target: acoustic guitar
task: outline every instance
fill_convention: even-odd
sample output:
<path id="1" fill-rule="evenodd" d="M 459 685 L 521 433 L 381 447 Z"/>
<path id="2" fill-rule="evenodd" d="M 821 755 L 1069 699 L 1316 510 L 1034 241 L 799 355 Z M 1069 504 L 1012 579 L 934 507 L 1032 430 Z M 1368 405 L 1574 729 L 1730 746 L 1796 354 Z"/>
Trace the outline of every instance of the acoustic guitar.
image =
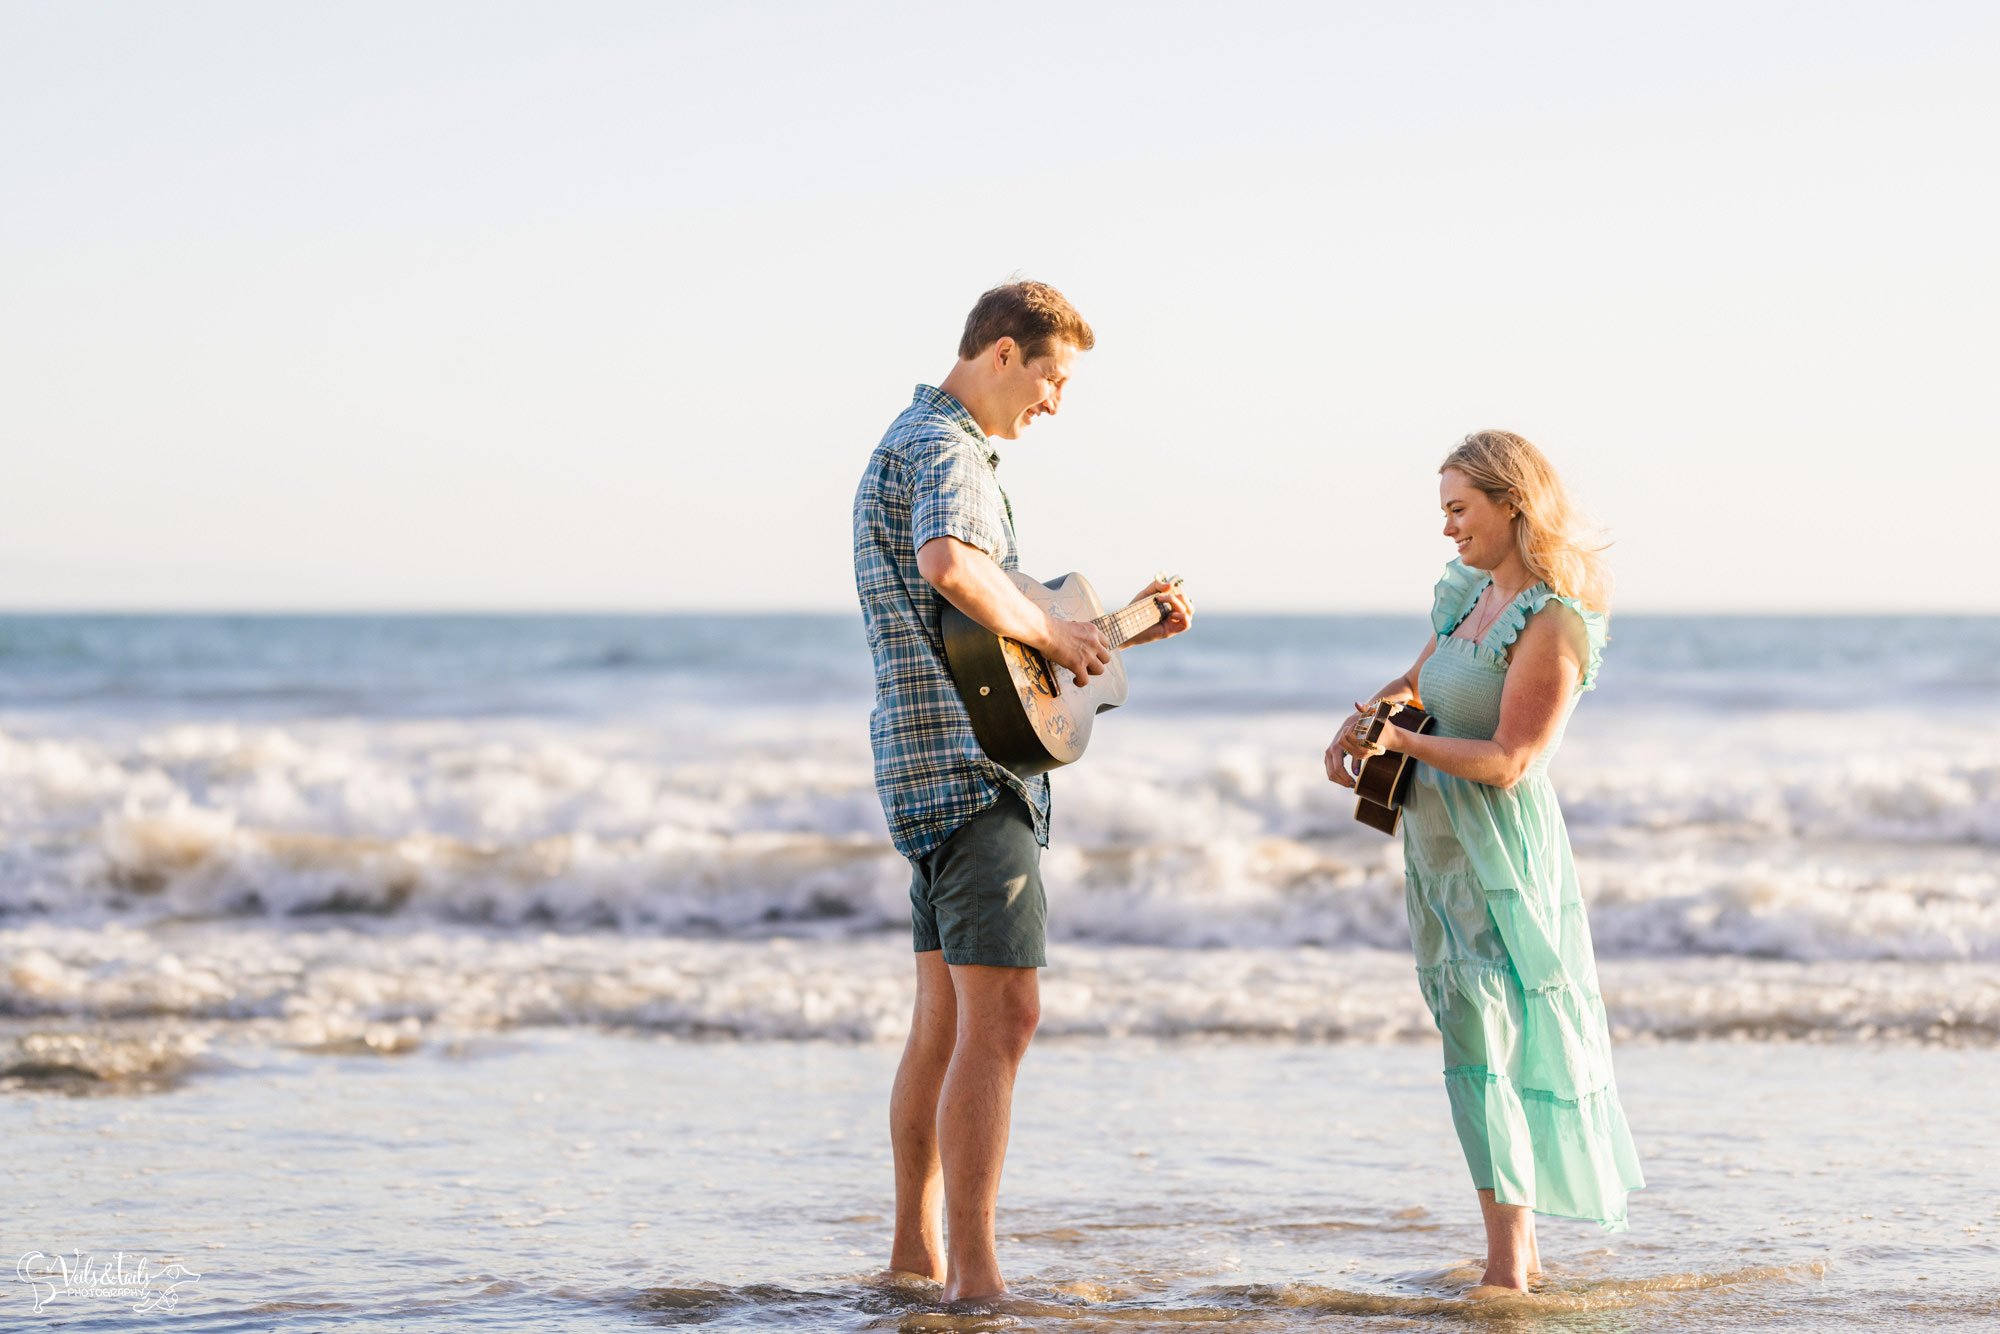
<path id="1" fill-rule="evenodd" d="M 1391 836 L 1397 832 L 1402 806 L 1406 799 L 1417 762 L 1403 752 L 1384 751 L 1364 759 L 1356 775 L 1356 820 Z M 1429 733 L 1435 728 L 1435 719 L 1420 707 L 1408 704 L 1397 705 L 1385 702 L 1378 704 L 1369 722 L 1366 737 L 1372 743 L 1378 740 L 1392 715 L 1397 725 L 1417 733 Z"/>
<path id="2" fill-rule="evenodd" d="M 1128 685 L 1121 659 L 1114 653 L 1106 669 L 1078 685 L 1033 647 L 993 633 L 946 601 L 940 625 L 949 668 L 970 716 L 974 733 L 990 759 L 1021 776 L 1033 776 L 1077 761 L 1088 746 L 1096 714 L 1125 703 Z M 1165 603 L 1147 597 L 1107 615 L 1087 578 L 1074 572 L 1043 584 L 1015 570 L 1007 573 L 1024 595 L 1055 619 L 1092 621 L 1116 650 L 1166 618 Z"/>

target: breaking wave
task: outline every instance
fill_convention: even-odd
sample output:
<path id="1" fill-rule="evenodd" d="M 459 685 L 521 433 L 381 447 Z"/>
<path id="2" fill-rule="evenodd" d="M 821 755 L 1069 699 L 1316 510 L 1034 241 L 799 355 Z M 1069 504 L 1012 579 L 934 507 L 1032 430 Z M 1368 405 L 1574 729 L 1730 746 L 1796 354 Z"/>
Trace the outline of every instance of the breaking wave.
<path id="1" fill-rule="evenodd" d="M 738 722 L 730 735 L 476 727 L 470 723 L 182 724 L 120 737 L 0 735 L 0 920 L 314 919 L 355 917 L 714 938 L 843 937 L 906 929 L 907 867 L 888 845 L 864 753 L 844 716 Z M 1885 764 L 1807 748 L 1734 768 L 1697 751 L 1635 764 L 1630 737 L 1563 756 L 1559 784 L 1603 952 L 1816 960 L 2000 960 L 2000 763 L 1963 740 Z M 1055 842 L 1045 862 L 1057 939 L 1184 948 L 1320 946 L 1398 949 L 1406 941 L 1397 845 L 1358 828 L 1319 774 L 1310 718 L 1126 729 L 1090 764 L 1058 776 Z"/>

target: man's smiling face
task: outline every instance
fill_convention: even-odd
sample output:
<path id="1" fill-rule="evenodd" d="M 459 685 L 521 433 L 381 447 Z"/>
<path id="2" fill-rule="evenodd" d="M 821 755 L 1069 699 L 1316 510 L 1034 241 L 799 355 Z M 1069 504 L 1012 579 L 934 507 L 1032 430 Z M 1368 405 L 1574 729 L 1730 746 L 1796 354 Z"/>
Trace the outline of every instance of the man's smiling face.
<path id="1" fill-rule="evenodd" d="M 1016 440 L 1033 420 L 1043 414 L 1053 415 L 1059 410 L 1062 393 L 1079 351 L 1072 345 L 1059 339 L 1050 344 L 1042 354 L 1030 360 L 1019 356 L 1019 346 L 1015 344 L 1003 371 L 1001 385 L 1007 408 L 1012 410 L 1006 427 L 990 433 L 1001 439 Z"/>

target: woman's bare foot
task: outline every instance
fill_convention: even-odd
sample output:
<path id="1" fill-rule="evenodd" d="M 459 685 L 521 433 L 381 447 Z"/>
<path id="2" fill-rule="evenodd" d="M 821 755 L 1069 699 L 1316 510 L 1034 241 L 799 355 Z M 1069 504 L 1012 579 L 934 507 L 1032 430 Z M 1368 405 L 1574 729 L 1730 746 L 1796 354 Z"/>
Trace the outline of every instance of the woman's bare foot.
<path id="1" fill-rule="evenodd" d="M 1489 1264 L 1482 1274 L 1478 1287 L 1488 1287 L 1520 1292 L 1528 1290 L 1532 1274 L 1527 1270 Z"/>

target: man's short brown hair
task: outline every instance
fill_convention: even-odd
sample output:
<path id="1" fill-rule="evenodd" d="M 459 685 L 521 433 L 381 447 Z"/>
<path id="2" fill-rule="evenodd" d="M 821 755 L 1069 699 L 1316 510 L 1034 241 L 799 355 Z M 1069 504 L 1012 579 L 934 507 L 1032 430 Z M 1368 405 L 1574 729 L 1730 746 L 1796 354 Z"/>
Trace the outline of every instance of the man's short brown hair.
<path id="1" fill-rule="evenodd" d="M 1045 354 L 1056 340 L 1068 342 L 1081 352 L 1094 347 L 1094 332 L 1063 295 L 1048 284 L 1024 280 L 1000 286 L 983 293 L 968 316 L 959 348 L 960 359 L 971 360 L 1002 337 L 1011 337 L 1021 348 L 1024 359 L 1031 361 Z"/>

